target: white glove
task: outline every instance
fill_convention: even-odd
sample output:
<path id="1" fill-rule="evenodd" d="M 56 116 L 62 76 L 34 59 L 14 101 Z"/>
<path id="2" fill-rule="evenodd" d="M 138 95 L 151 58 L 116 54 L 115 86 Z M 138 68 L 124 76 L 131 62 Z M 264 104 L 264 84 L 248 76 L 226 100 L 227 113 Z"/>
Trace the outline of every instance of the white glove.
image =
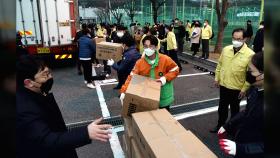
<path id="1" fill-rule="evenodd" d="M 226 139 L 221 139 L 219 142 L 220 147 L 226 154 L 233 155 L 233 156 L 236 155 L 236 143 L 230 140 Z"/>
<path id="2" fill-rule="evenodd" d="M 121 103 L 123 106 L 123 101 L 125 97 L 125 93 L 121 93 L 120 98 Z"/>
<path id="3" fill-rule="evenodd" d="M 109 59 L 107 62 L 108 67 L 109 66 L 112 66 L 114 64 L 114 60 L 113 59 Z"/>
<path id="4" fill-rule="evenodd" d="M 219 139 L 225 139 L 226 137 L 226 130 L 222 127 L 221 126 L 218 132 L 218 135 Z"/>
<path id="5" fill-rule="evenodd" d="M 161 86 L 164 86 L 166 83 L 166 78 L 164 76 L 162 77 L 156 81 L 161 82 Z"/>
<path id="6" fill-rule="evenodd" d="M 222 127 L 221 126 L 218 132 L 218 134 L 223 134 L 225 131 L 226 130 Z"/>

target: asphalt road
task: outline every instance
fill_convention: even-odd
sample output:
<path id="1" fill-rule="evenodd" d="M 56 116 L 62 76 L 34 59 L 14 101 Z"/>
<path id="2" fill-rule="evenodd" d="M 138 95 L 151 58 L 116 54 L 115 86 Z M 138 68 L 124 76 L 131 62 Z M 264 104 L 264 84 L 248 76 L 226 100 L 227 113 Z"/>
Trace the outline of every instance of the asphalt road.
<path id="1" fill-rule="evenodd" d="M 54 76 L 54 85 L 52 90 L 65 120 L 66 124 L 92 120 L 102 116 L 102 111 L 100 105 L 100 98 L 98 97 L 97 90 L 87 88 L 84 82 L 83 76 L 77 75 L 76 67 L 67 67 L 53 70 Z M 174 105 L 178 105 L 200 101 L 216 98 L 220 95 L 218 89 L 213 87 L 213 76 L 205 74 L 202 75 L 200 70 L 195 69 L 193 64 L 182 64 L 183 70 L 180 75 L 188 75 L 186 76 L 177 78 L 174 82 L 175 98 Z M 214 113 L 183 119 L 179 121 L 185 128 L 194 132 L 198 137 L 203 142 L 216 154 L 220 157 L 225 157 L 218 148 L 216 135 L 210 134 L 207 130 L 215 126 L 217 114 Z M 80 158 L 91 158 L 95 157 L 102 158 L 109 158 L 114 157 L 113 154 L 110 143 L 102 143 L 94 141 L 92 144 L 76 149 Z M 120 115 L 121 109 L 121 104 L 118 98 L 119 93 L 117 90 L 113 90 L 114 85 L 102 85 L 101 88 L 110 116 L 116 116 Z M 110 79 L 117 79 L 116 73 L 113 69 Z M 97 75 L 101 72 L 103 68 L 95 68 Z M 122 132 L 117 132 L 118 136 L 122 135 Z M 121 136 L 118 140 L 122 141 Z M 198 75 L 192 75 L 194 74 L 200 74 Z"/>

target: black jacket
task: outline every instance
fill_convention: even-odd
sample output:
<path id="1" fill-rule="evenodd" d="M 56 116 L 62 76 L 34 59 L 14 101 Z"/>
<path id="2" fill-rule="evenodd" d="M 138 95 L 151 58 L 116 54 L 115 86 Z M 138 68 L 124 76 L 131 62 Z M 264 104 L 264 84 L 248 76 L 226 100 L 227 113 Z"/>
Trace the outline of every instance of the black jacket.
<path id="1" fill-rule="evenodd" d="M 262 49 L 264 46 L 264 29 L 262 28 L 258 30 L 254 39 L 253 46 L 254 44 L 254 52 L 257 53 L 261 51 L 262 51 Z"/>
<path id="2" fill-rule="evenodd" d="M 131 46 L 126 50 L 124 51 L 122 61 L 118 63 L 114 63 L 112 66 L 117 72 L 126 76 L 128 76 L 131 72 L 135 65 L 137 61 L 137 60 L 141 58 L 141 54 L 137 51 L 135 46 Z"/>
<path id="3" fill-rule="evenodd" d="M 77 155 L 75 149 L 76 148 L 90 143 L 91 141 L 88 134 L 87 127 L 78 128 L 68 131 L 65 124 L 58 106 L 52 94 L 45 96 L 34 92 L 25 88 L 17 90 L 16 100 L 17 110 L 17 122 L 16 126 L 17 136 L 17 157 L 20 158 L 77 158 Z"/>
<path id="4" fill-rule="evenodd" d="M 176 37 L 176 40 L 182 40 L 185 36 L 185 27 L 181 25 L 182 26 L 174 27 L 174 33 Z"/>
<path id="5" fill-rule="evenodd" d="M 263 134 L 264 126 L 264 95 L 263 91 L 259 91 L 255 88 L 251 88 L 248 93 L 247 105 L 245 110 L 239 113 L 223 126 L 228 133 L 232 135 L 234 130 L 234 136 L 237 147 L 236 150 L 236 158 L 258 158 L 264 156 L 264 138 Z"/>

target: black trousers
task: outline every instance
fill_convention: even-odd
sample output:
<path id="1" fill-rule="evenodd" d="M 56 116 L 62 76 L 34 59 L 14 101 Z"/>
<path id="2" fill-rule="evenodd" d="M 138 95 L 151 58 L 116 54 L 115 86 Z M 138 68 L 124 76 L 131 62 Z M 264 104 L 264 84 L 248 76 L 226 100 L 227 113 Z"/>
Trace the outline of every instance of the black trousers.
<path id="1" fill-rule="evenodd" d="M 226 88 L 227 87 L 220 86 L 220 97 L 218 111 L 219 117 L 218 121 L 218 125 L 216 126 L 220 127 L 224 125 L 228 117 L 228 108 L 230 104 L 231 119 L 232 118 L 239 112 L 240 106 L 240 104 L 239 106 L 241 100 L 239 99 L 238 98 L 240 91 L 241 90 L 234 90 Z"/>
<path id="2" fill-rule="evenodd" d="M 108 73 L 106 74 L 111 74 L 111 66 L 108 66 L 107 64 L 107 60 L 103 60 L 104 70 L 104 72 Z"/>
<path id="3" fill-rule="evenodd" d="M 180 71 L 182 71 L 182 67 L 181 64 L 178 59 L 177 52 L 177 50 L 176 52 L 173 48 L 173 50 L 169 50 L 168 52 L 168 56 L 178 65 Z"/>
<path id="4" fill-rule="evenodd" d="M 209 39 L 202 39 L 202 57 L 207 59 L 209 56 Z"/>
<path id="5" fill-rule="evenodd" d="M 118 78 L 118 84 L 119 85 L 115 86 L 121 88 L 125 82 L 128 76 L 128 74 L 117 73 L 119 74 L 117 74 Z"/>
<path id="6" fill-rule="evenodd" d="M 175 39 L 177 40 L 178 49 L 178 53 L 182 53 L 183 52 L 184 40 L 183 38 L 179 38 Z"/>
<path id="7" fill-rule="evenodd" d="M 92 81 L 92 65 L 91 60 L 80 60 L 83 67 L 84 73 L 84 80 L 85 80 L 89 83 L 93 82 Z"/>

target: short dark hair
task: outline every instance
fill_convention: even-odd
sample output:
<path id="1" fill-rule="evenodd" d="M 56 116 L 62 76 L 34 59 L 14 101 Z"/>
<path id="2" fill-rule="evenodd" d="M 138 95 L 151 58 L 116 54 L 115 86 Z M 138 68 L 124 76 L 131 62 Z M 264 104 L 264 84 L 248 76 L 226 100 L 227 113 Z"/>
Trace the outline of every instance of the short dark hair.
<path id="1" fill-rule="evenodd" d="M 83 29 L 87 29 L 87 24 L 85 23 L 82 24 L 82 29 L 85 30 Z"/>
<path id="2" fill-rule="evenodd" d="M 165 28 L 166 28 L 170 31 L 172 31 L 172 29 L 173 29 L 171 25 L 166 25 Z"/>
<path id="3" fill-rule="evenodd" d="M 122 25 L 118 25 L 117 28 L 117 30 L 126 30 L 124 26 Z"/>
<path id="4" fill-rule="evenodd" d="M 232 36 L 233 36 L 235 32 L 242 32 L 243 34 L 243 38 L 245 38 L 246 34 L 245 36 L 246 32 L 247 31 L 243 28 L 237 28 L 232 31 Z"/>
<path id="5" fill-rule="evenodd" d="M 260 71 L 263 72 L 264 70 L 264 60 L 263 51 L 259 52 L 256 52 L 256 54 L 254 54 L 251 60 L 252 64 Z"/>
<path id="6" fill-rule="evenodd" d="M 150 31 L 149 27 L 145 26 L 144 28 L 143 26 L 143 33 L 146 34 Z"/>
<path id="7" fill-rule="evenodd" d="M 122 41 L 120 42 L 124 44 L 128 47 L 132 47 L 131 46 L 135 45 L 135 43 L 134 39 L 129 33 L 125 33 L 123 37 L 120 39 Z"/>
<path id="8" fill-rule="evenodd" d="M 206 21 L 208 24 L 209 22 L 209 20 L 207 19 L 203 20 Z"/>
<path id="9" fill-rule="evenodd" d="M 34 80 L 35 75 L 41 70 L 41 71 L 45 69 L 45 67 L 48 67 L 44 60 L 38 57 L 35 57 L 31 55 L 23 55 L 25 56 L 21 56 L 21 59 L 20 57 L 19 61 L 16 66 L 17 70 L 17 87 L 23 87 L 24 85 L 24 80 L 26 79 L 30 79 Z"/>
<path id="10" fill-rule="evenodd" d="M 263 25 L 264 27 L 264 21 L 262 21 L 261 20 L 260 25 Z"/>
<path id="11" fill-rule="evenodd" d="M 146 35 L 142 41 L 143 46 L 146 40 L 149 40 L 151 44 L 152 45 L 153 45 L 157 46 L 158 44 L 158 39 L 153 35 L 148 35 L 147 37 Z"/>
<path id="12" fill-rule="evenodd" d="M 157 35 L 157 30 L 155 28 L 151 28 L 150 31 L 151 34 L 153 35 Z"/>

